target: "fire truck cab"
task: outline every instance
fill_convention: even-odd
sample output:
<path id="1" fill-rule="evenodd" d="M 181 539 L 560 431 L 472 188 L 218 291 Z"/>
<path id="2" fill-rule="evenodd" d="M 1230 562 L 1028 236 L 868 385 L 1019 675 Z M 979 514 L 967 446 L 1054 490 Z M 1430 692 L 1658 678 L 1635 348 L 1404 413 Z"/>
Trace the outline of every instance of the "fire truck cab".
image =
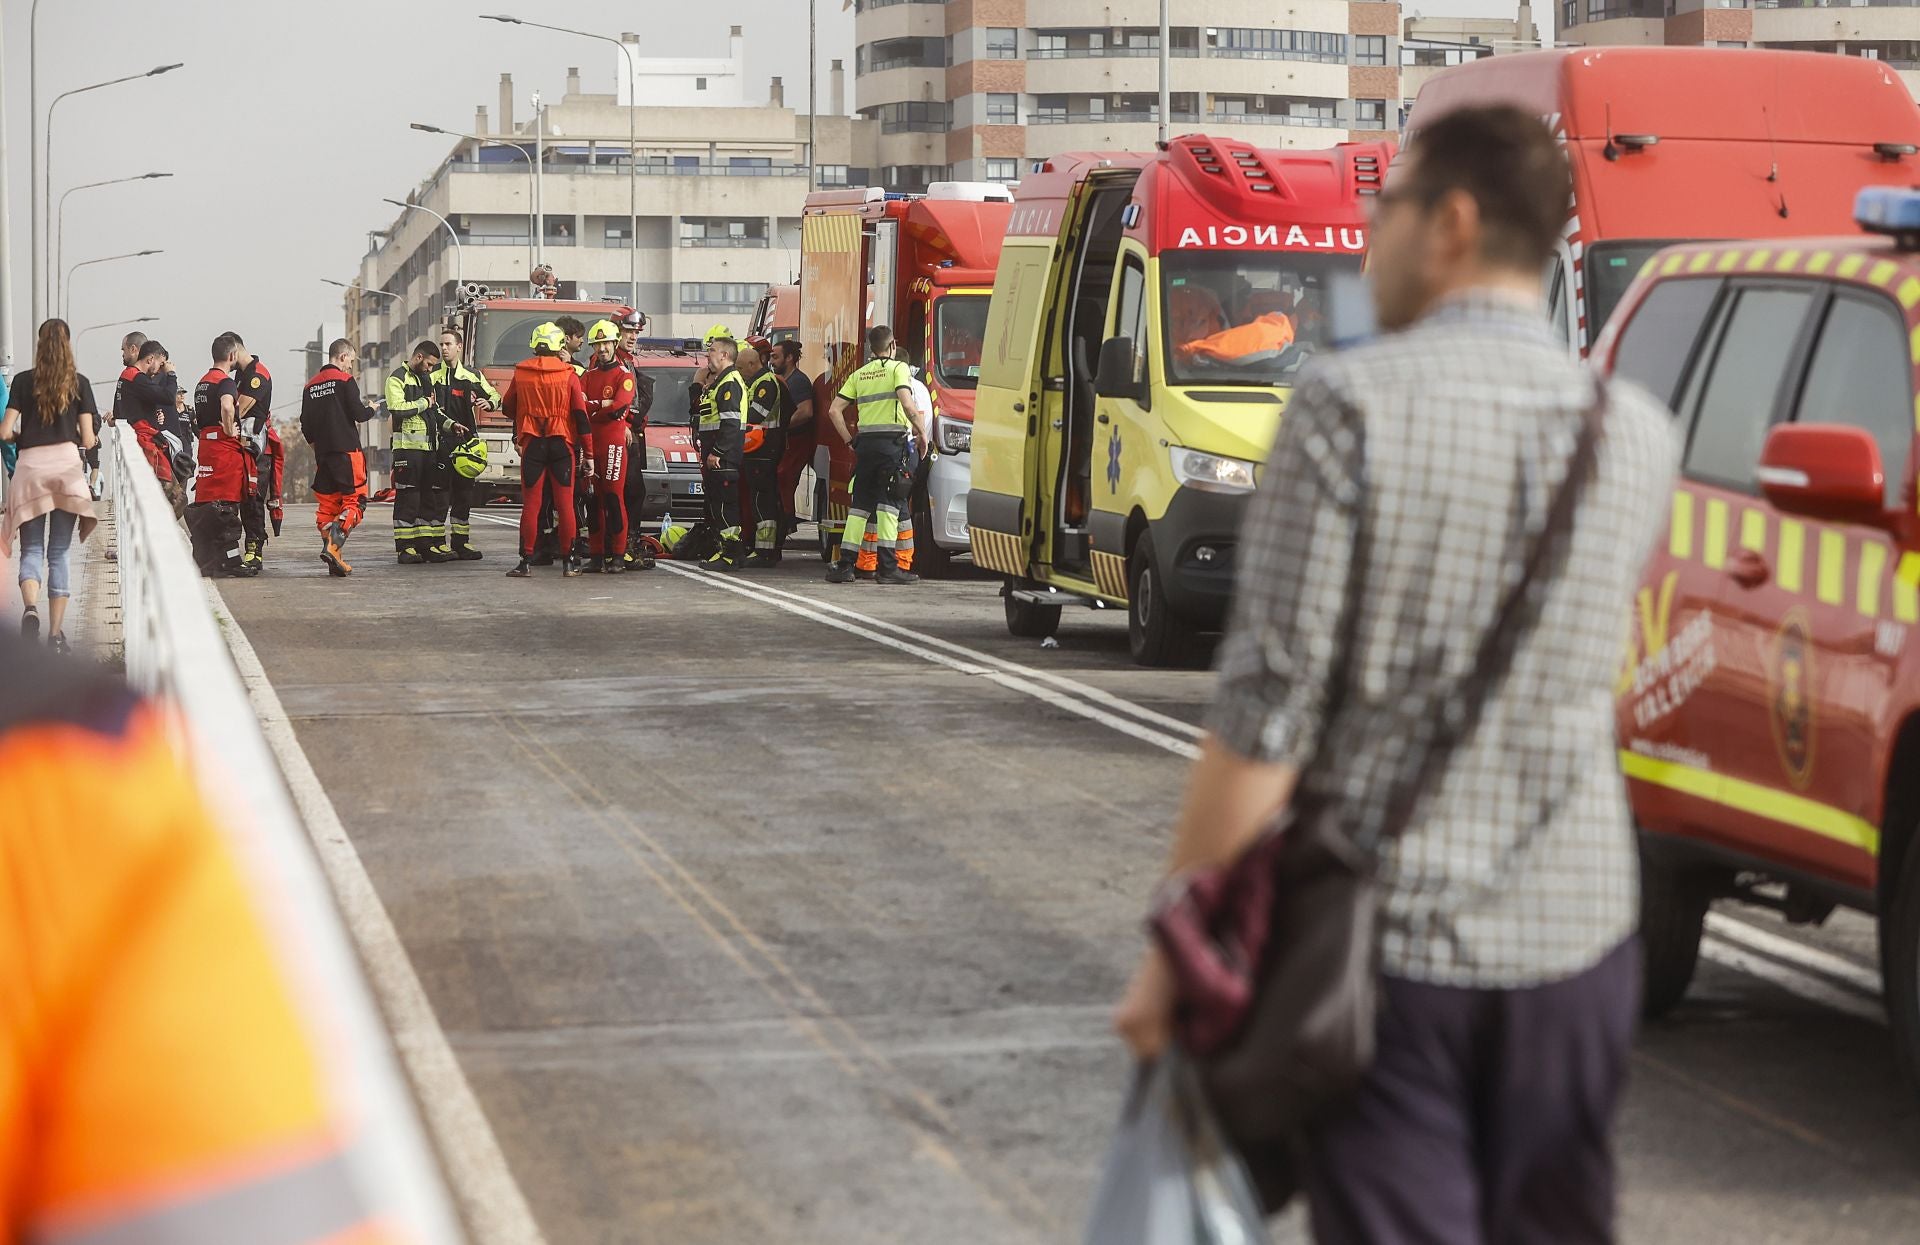
<path id="1" fill-rule="evenodd" d="M 1378 191 L 1394 146 L 1357 142 L 1319 151 L 1261 149 L 1239 141 L 1188 135 L 1151 154 L 1066 154 L 1045 162 L 1020 183 L 987 314 L 973 428 L 973 468 L 968 507 L 975 564 L 1003 573 L 1006 623 L 1016 636 L 1043 637 L 1054 632 L 1067 599 L 1127 606 L 1132 654 L 1143 665 L 1179 664 L 1194 654 L 1196 634 L 1220 626 L 1233 585 L 1235 534 L 1299 368 L 1328 340 L 1328 296 L 1337 283 L 1358 277 L 1367 243 L 1365 197 Z"/>
<path id="2" fill-rule="evenodd" d="M 913 499 L 916 570 L 939 574 L 953 554 L 966 551 L 971 432 L 982 336 L 1001 243 L 1014 209 L 1010 190 L 996 183 L 934 183 L 925 195 L 906 195 L 870 188 L 812 193 L 805 204 L 799 315 L 807 368 L 827 371 L 834 389 L 864 361 L 866 329 L 882 323 L 892 328 L 906 360 L 921 370 L 934 404 L 933 432 L 939 449 Z M 831 432 L 822 401 L 816 401 L 818 426 L 814 509 L 824 555 L 834 558 L 847 509 L 853 450 Z"/>
<path id="3" fill-rule="evenodd" d="M 1483 58 L 1437 74 L 1421 91 L 1408 121 L 1405 144 L 1416 151 L 1421 128 L 1458 107 L 1510 103 L 1548 120 L 1565 143 L 1574 174 L 1574 197 L 1559 254 L 1546 276 L 1552 318 L 1565 339 L 1585 354 L 1649 255 L 1681 241 L 1778 237 L 1851 232 L 1854 195 L 1865 184 L 1909 186 L 1920 176 L 1920 111 L 1898 74 L 1877 60 L 1820 53 L 1752 49 L 1610 47 L 1562 49 Z"/>

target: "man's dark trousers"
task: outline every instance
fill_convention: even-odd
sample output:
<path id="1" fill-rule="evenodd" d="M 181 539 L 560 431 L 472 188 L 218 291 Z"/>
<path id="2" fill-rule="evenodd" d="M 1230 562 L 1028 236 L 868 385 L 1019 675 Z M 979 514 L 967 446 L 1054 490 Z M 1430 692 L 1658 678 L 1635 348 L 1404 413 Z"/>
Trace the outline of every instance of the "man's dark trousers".
<path id="1" fill-rule="evenodd" d="M 1304 1174 L 1317 1245 L 1603 1245 L 1613 1240 L 1615 1185 L 1609 1134 L 1623 1083 L 1640 995 L 1640 950 L 1631 938 L 1586 972 L 1546 986 L 1511 990 L 1457 988 L 1384 980 L 1377 1060 L 1357 1094 L 1311 1136 Z"/>

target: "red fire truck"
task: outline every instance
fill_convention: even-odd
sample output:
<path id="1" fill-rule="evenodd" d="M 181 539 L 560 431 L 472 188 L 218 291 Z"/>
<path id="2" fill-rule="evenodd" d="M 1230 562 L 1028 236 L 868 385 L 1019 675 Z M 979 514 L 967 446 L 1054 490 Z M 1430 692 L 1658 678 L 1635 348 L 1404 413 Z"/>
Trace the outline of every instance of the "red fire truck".
<path id="1" fill-rule="evenodd" d="M 696 515 L 702 507 L 698 454 L 691 436 L 688 389 L 701 360 L 700 342 L 675 339 L 642 338 L 637 344 L 638 368 L 654 381 L 655 393 L 649 417 L 643 473 L 647 489 L 639 521 L 653 522 L 672 509 Z M 529 342 L 535 326 L 563 316 L 574 316 L 589 326 L 599 319 L 618 319 L 624 309 L 615 302 L 535 300 L 499 297 L 483 293 L 460 304 L 456 317 L 467 342 L 467 366 L 478 368 L 503 395 L 516 365 L 530 355 Z M 519 460 L 508 421 L 497 411 L 480 415 L 481 434 L 488 446 L 488 468 L 480 480 L 479 496 L 487 502 L 517 501 L 520 494 Z"/>
<path id="2" fill-rule="evenodd" d="M 996 183 L 934 183 L 925 195 L 906 195 L 870 187 L 810 194 L 803 215 L 799 327 L 809 370 L 830 372 L 834 388 L 864 361 L 864 337 L 869 326 L 892 326 L 905 358 L 921 369 L 934 402 L 934 432 L 940 451 L 913 501 L 916 569 L 939 574 L 954 553 L 968 550 L 966 498 L 969 486 L 972 415 L 988 303 L 1001 246 L 1013 209 L 1011 190 Z M 833 434 L 821 410 L 813 502 L 824 556 L 835 557 L 848 506 L 853 451 Z"/>

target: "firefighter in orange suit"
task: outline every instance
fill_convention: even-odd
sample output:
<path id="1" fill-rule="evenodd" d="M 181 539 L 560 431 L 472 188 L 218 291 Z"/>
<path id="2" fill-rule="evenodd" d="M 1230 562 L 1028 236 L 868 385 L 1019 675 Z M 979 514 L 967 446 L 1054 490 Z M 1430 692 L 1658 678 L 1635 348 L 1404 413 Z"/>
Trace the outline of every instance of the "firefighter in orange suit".
<path id="1" fill-rule="evenodd" d="M 284 931 L 269 931 L 267 897 L 252 893 L 236 852 L 171 750 L 168 727 L 117 678 L 75 664 L 36 662 L 11 640 L 0 641 L 0 773 L 7 775 L 7 814 L 0 818 L 0 876 L 33 882 L 0 890 L 0 1240 L 12 1242 L 348 1242 L 365 1245 L 400 1240 L 395 1207 L 370 1204 L 385 1196 L 345 1173 L 357 1131 L 376 1126 L 331 1083 L 326 1034 L 295 991 L 307 968 L 288 962 Z"/>

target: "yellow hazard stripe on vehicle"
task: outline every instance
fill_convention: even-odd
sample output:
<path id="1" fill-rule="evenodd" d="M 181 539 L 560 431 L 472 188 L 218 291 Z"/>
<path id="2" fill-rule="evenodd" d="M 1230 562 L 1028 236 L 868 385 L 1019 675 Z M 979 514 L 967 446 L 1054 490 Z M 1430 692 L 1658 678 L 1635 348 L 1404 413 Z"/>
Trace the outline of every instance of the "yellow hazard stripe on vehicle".
<path id="1" fill-rule="evenodd" d="M 1736 523 L 1733 503 L 1717 496 L 1698 496 L 1684 487 L 1673 494 L 1667 548 L 1672 559 L 1699 562 L 1708 569 L 1723 570 L 1736 547 L 1766 557 L 1776 587 L 1797 595 L 1811 589 L 1816 600 L 1830 606 L 1850 606 L 1862 616 L 1876 619 L 1888 614 L 1901 623 L 1920 622 L 1920 553 L 1897 553 L 1885 538 L 1773 515 L 1757 505 L 1740 505 Z"/>
<path id="2" fill-rule="evenodd" d="M 1804 830 L 1877 856 L 1881 832 L 1872 823 L 1839 809 L 1794 794 L 1676 762 L 1621 749 L 1618 754 L 1621 770 L 1626 776 L 1741 812 Z"/>

